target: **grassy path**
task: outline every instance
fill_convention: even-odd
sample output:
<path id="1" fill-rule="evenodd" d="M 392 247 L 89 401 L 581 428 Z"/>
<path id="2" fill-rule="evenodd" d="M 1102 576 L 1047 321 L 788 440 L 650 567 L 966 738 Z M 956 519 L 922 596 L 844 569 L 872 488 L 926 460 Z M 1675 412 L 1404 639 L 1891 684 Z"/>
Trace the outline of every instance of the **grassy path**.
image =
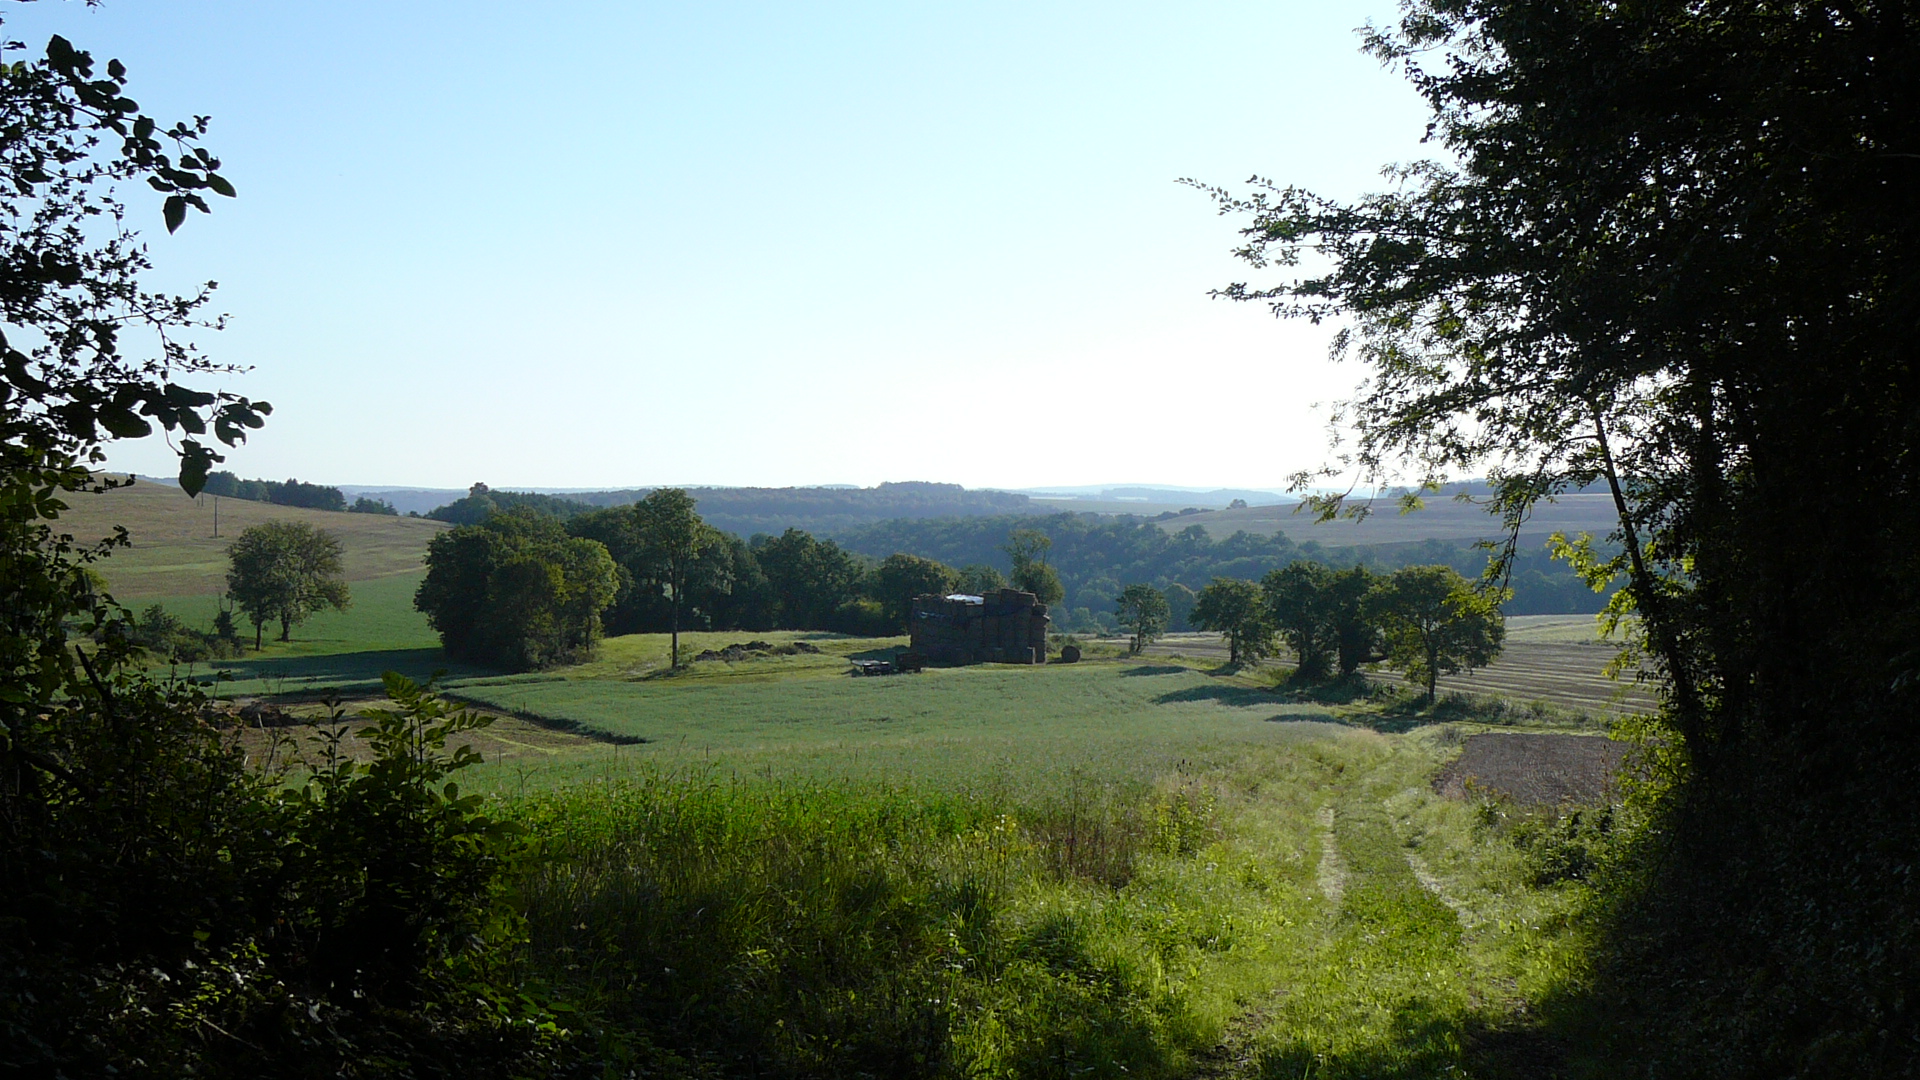
<path id="1" fill-rule="evenodd" d="M 1423 785 L 1433 757 L 1410 739 L 1382 744 L 1375 760 L 1342 771 L 1330 804 L 1318 812 L 1317 921 L 1270 995 L 1243 1001 L 1243 1013 L 1228 1025 L 1220 1047 L 1195 1059 L 1194 1080 L 1222 1078 L 1391 1080 L 1436 1077 L 1518 1078 L 1554 1075 L 1555 1050 L 1526 1034 L 1524 988 L 1544 985 L 1527 966 L 1562 950 L 1554 920 L 1541 915 L 1562 899 L 1528 889 L 1510 852 L 1475 837 L 1464 807 L 1435 800 Z"/>

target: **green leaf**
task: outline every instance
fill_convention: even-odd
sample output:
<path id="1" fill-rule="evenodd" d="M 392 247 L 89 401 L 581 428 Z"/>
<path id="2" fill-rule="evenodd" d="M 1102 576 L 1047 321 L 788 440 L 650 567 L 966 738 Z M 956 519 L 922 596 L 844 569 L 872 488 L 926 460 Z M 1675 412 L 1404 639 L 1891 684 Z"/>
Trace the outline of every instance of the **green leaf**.
<path id="1" fill-rule="evenodd" d="M 167 230 L 171 234 L 183 223 L 186 211 L 186 202 L 183 196 L 174 195 L 165 200 L 163 211 Z"/>
<path id="2" fill-rule="evenodd" d="M 194 441 L 184 439 L 178 483 L 189 496 L 197 496 L 204 487 L 214 459 L 211 453 Z"/>
<path id="3" fill-rule="evenodd" d="M 99 411 L 97 418 L 100 425 L 117 438 L 131 439 L 144 437 L 153 433 L 151 425 L 128 409 L 115 406 L 107 406 Z"/>
<path id="4" fill-rule="evenodd" d="M 216 193 L 225 197 L 232 198 L 236 196 L 235 188 L 224 178 L 215 173 L 209 173 L 206 178 L 209 187 Z"/>

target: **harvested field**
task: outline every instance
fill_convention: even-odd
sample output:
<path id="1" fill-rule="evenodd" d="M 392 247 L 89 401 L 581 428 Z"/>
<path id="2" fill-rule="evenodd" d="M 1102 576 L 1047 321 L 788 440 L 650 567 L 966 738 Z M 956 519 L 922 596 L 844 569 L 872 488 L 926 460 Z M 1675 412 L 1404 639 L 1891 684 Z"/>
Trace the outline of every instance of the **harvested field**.
<path id="1" fill-rule="evenodd" d="M 1440 679 L 1439 691 L 1501 697 L 1520 703 L 1538 701 L 1593 714 L 1619 714 L 1650 710 L 1656 704 L 1651 689 L 1628 678 L 1608 679 L 1603 671 L 1619 650 L 1617 645 L 1595 640 L 1569 640 L 1581 626 L 1592 627 L 1592 616 L 1546 616 L 1515 631 L 1511 619 L 1508 645 L 1490 667 Z M 1147 654 L 1225 661 L 1228 653 L 1224 641 L 1219 634 L 1183 633 L 1168 635 L 1146 650 Z M 1382 671 L 1376 678 L 1397 682 L 1399 676 Z M 1125 638 L 1098 639 L 1124 648 Z"/>
<path id="2" fill-rule="evenodd" d="M 1596 714 L 1647 711 L 1655 702 L 1649 689 L 1626 678 L 1616 681 L 1606 677 L 1603 670 L 1618 652 L 1617 646 L 1599 643 L 1551 643 L 1517 642 L 1508 645 L 1494 663 L 1483 669 L 1442 678 L 1438 683 L 1439 691 L 1498 696 L 1520 702 L 1539 700 Z"/>
<path id="3" fill-rule="evenodd" d="M 1491 793 L 1526 805 L 1558 805 L 1564 803 L 1595 803 L 1607 800 L 1628 748 L 1624 744 L 1600 737 L 1556 734 L 1486 733 L 1468 737 L 1461 756 L 1438 772 L 1432 781 L 1435 792 L 1447 798 L 1464 798 L 1472 791 Z"/>

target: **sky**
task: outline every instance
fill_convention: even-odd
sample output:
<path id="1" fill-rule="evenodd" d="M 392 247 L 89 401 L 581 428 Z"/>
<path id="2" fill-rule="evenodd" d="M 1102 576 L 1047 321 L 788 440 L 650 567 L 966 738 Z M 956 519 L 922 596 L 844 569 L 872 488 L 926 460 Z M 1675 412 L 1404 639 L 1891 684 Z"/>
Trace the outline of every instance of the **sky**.
<path id="1" fill-rule="evenodd" d="M 1381 188 L 1383 165 L 1428 156 L 1423 105 L 1399 75 L 1358 52 L 1358 26 L 1395 16 L 1389 2 L 1241 2 L 699 3 L 182 2 L 45 0 L 4 10 L 5 34 L 39 52 L 50 32 L 130 68 L 129 94 L 158 119 L 211 115 L 210 145 L 239 193 L 168 237 L 155 200 L 133 193 L 162 286 L 213 280 L 230 327 L 201 341 L 213 358 L 252 369 L 217 385 L 274 404 L 271 421 L 226 463 L 240 475 L 350 485 L 544 487 L 859 484 L 918 479 L 1007 488 L 1119 482 L 1271 488 L 1328 457 L 1324 405 L 1349 394 L 1362 372 L 1327 360 L 1328 328 L 1279 321 L 1260 306 L 1210 299 L 1208 291 L 1256 273 L 1231 257 L 1237 225 L 1179 177 L 1236 185 L 1255 173 L 1341 197 Z M 151 439 L 114 447 L 113 468 L 170 475 L 168 448 Z"/>

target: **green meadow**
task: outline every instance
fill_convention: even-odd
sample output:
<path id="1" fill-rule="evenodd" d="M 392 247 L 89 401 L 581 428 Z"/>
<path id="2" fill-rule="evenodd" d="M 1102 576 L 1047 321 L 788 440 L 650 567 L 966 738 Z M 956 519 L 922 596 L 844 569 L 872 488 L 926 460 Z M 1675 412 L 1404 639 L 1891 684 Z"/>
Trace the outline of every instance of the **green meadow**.
<path id="1" fill-rule="evenodd" d="M 1426 780 L 1452 753 L 1459 731 L 1435 726 L 1393 736 L 1368 729 L 1364 708 L 1291 705 L 1251 682 L 1174 665 L 1106 661 L 1044 668 L 975 668 L 887 678 L 769 677 L 750 663 L 701 679 L 480 679 L 457 685 L 459 697 L 645 743 L 585 745 L 542 762 L 476 767 L 462 779 L 526 825 L 534 854 L 521 885 L 528 969 L 578 1011 L 573 1020 L 606 1061 L 641 1075 L 794 1076 L 1501 1077 L 1516 1063 L 1499 1035 L 1582 978 L 1584 883 L 1540 878 L 1538 859 L 1493 825 L 1484 807 L 1436 797 Z"/>
<path id="2" fill-rule="evenodd" d="M 1272 671 L 1218 669 L 1214 658 L 1096 656 L 1078 665 L 969 667 L 871 679 L 849 676 L 850 659 L 889 657 L 905 640 L 796 632 L 682 634 L 682 657 L 758 641 L 758 656 L 671 666 L 664 634 L 609 638 L 586 664 L 518 676 L 449 664 L 411 600 L 418 571 L 353 580 L 351 609 L 317 616 L 256 654 L 184 670 L 223 696 L 368 699 L 387 670 L 439 681 L 447 695 L 505 717 L 496 750 L 456 779 L 523 826 L 527 849 L 513 891 L 527 936 L 517 958 L 526 983 L 557 1003 L 576 1049 L 611 1075 L 802 1077 L 1497 1077 L 1533 1075 L 1539 1018 L 1585 986 L 1590 885 L 1546 872 L 1537 833 L 1559 827 L 1552 813 L 1516 831 L 1495 804 L 1441 799 L 1427 782 L 1475 725 L 1422 723 L 1399 701 L 1306 702 L 1274 691 Z M 212 622 L 213 598 L 148 596 L 198 626 Z M 1574 1038 L 1550 1049 L 1565 1075 L 1595 1075 Z M 536 746 L 509 727 L 531 723 L 551 730 Z"/>

